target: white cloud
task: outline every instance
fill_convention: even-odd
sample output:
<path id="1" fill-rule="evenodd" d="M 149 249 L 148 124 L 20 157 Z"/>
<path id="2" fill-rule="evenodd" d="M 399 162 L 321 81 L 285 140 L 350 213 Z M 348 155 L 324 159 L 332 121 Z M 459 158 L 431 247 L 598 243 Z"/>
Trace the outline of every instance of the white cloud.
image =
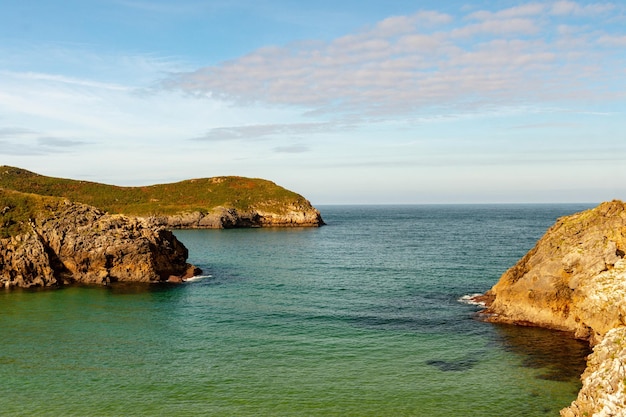
<path id="1" fill-rule="evenodd" d="M 415 30 L 423 27 L 428 28 L 434 27 L 451 23 L 453 20 L 452 16 L 434 11 L 422 11 L 409 16 L 392 16 L 381 21 L 377 24 L 372 32 L 378 36 L 385 37 L 391 37 L 415 32 Z"/>
<path id="2" fill-rule="evenodd" d="M 355 192 L 362 193 L 363 202 L 392 202 L 394 197 L 418 203 L 425 190 L 457 202 L 498 186 L 512 198 L 518 198 L 516 187 L 524 187 L 530 170 L 544 189 L 558 177 L 565 184 L 584 182 L 592 189 L 594 184 L 623 183 L 623 123 L 625 66 L 623 52 L 626 30 L 616 22 L 616 6 L 565 1 L 520 3 L 508 9 L 473 10 L 462 16 L 429 11 L 389 17 L 367 27 L 326 41 L 314 39 L 260 48 L 231 60 L 199 69 L 176 57 L 95 51 L 84 45 L 0 48 L 0 153 L 3 162 L 48 174 L 123 184 L 148 184 L 192 177 L 230 174 L 264 177 L 326 202 L 357 201 Z M 162 13 L 165 20 L 169 11 L 142 1 L 126 2 L 136 12 Z M 585 160 L 601 161 L 589 165 L 589 178 L 572 175 Z M 598 179 L 610 170 L 618 172 L 608 181 Z M 202 7 L 202 2 L 187 2 L 187 7 Z"/>
<path id="3" fill-rule="evenodd" d="M 14 135 L 13 137 L 4 139 L 0 135 L 0 156 L 9 156 L 13 155 L 22 156 L 42 156 L 51 154 L 70 153 L 74 151 L 76 147 L 86 145 L 86 143 L 78 141 L 52 137 L 36 137 L 33 135 Z"/>
<path id="4" fill-rule="evenodd" d="M 326 132 L 339 130 L 348 128 L 349 127 L 341 123 L 321 122 L 314 122 L 310 123 L 294 123 L 243 125 L 227 127 L 221 127 L 210 129 L 206 134 L 192 139 L 194 141 L 206 141 L 208 142 L 258 139 L 279 136 L 297 136 L 305 134 L 309 135 Z"/>
<path id="5" fill-rule="evenodd" d="M 497 12 L 483 11 L 474 12 L 467 16 L 468 19 L 484 20 L 503 19 L 508 19 L 531 16 L 535 16 L 543 13 L 546 7 L 543 3 L 530 3 L 528 4 L 522 5 L 502 10 Z"/>
<path id="6" fill-rule="evenodd" d="M 278 153 L 296 154 L 309 152 L 310 148 L 308 146 L 300 144 L 295 144 L 297 145 L 279 146 L 274 148 L 273 150 Z"/>
<path id="7" fill-rule="evenodd" d="M 605 13 L 615 9 L 615 5 L 608 3 L 593 3 L 585 5 L 582 5 L 576 2 L 567 0 L 561 0 L 553 3 L 551 12 L 556 15 L 574 15 L 585 16 Z"/>
<path id="8" fill-rule="evenodd" d="M 601 36 L 598 40 L 598 43 L 609 46 L 618 47 L 626 47 L 626 35 L 620 35 L 616 36 L 612 35 L 603 35 L 605 36 Z"/>
<path id="9" fill-rule="evenodd" d="M 237 59 L 175 75 L 164 83 L 167 87 L 195 94 L 238 103 L 263 103 L 298 107 L 313 114 L 335 117 L 348 114 L 366 117 L 390 117 L 434 110 L 453 112 L 460 111 L 480 111 L 487 106 L 507 106 L 533 102 L 545 104 L 565 100 L 610 98 L 602 88 L 592 88 L 588 86 L 620 75 L 609 69 L 620 59 L 618 51 L 607 48 L 598 48 L 598 36 L 603 44 L 623 42 L 621 36 L 603 34 L 596 29 L 603 26 L 600 13 L 612 9 L 610 4 L 581 5 L 567 0 L 550 4 L 530 3 L 499 11 L 477 11 L 465 17 L 479 22 L 467 24 L 443 14 L 422 12 L 408 16 L 394 16 L 381 21 L 371 29 L 346 35 L 328 42 L 309 42 L 259 49 Z M 561 15 L 582 13 L 594 19 L 594 31 L 582 25 L 574 26 Z M 589 67 L 588 62 L 604 62 L 605 69 Z"/>
<path id="10" fill-rule="evenodd" d="M 38 146 L 60 149 L 68 149 L 76 147 L 85 145 L 86 143 L 78 140 L 74 140 L 64 139 L 52 137 L 41 137 L 37 139 Z"/>
<path id="11" fill-rule="evenodd" d="M 19 127 L 2 127 L 0 130 L 0 138 L 4 138 L 11 139 L 18 137 L 29 136 L 37 133 L 30 129 Z"/>
<path id="12" fill-rule="evenodd" d="M 539 28 L 533 20 L 522 18 L 512 18 L 508 19 L 500 19 L 486 20 L 480 23 L 473 24 L 454 30 L 449 34 L 453 37 L 467 38 L 482 34 L 496 35 L 531 34 L 535 34 L 539 32 Z"/>

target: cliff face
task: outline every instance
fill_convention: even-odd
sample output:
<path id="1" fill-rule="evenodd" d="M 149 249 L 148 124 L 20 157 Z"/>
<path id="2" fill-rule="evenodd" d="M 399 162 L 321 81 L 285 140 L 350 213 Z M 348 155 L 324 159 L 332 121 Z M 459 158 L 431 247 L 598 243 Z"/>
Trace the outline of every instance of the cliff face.
<path id="1" fill-rule="evenodd" d="M 150 224 L 174 228 L 230 228 L 253 227 L 317 227 L 325 224 L 319 212 L 302 196 L 267 180 L 234 176 L 192 179 L 174 183 L 135 187 L 122 187 L 84 181 L 43 176 L 20 168 L 0 166 L 0 188 L 26 193 L 34 193 L 42 196 L 59 197 L 91 205 L 111 214 L 124 214 L 145 218 Z"/>
<path id="2" fill-rule="evenodd" d="M 481 313 L 488 321 L 532 325 L 570 331 L 580 338 L 588 339 L 595 347 L 587 362 L 587 367 L 582 377 L 583 387 L 570 407 L 561 410 L 561 415 L 566 417 L 599 416 L 626 416 L 626 258 L 626 203 L 612 200 L 593 209 L 559 219 L 527 254 L 514 266 L 503 274 L 499 281 L 485 296 L 489 307 Z"/>
<path id="3" fill-rule="evenodd" d="M 46 209 L 30 220 L 29 231 L 0 240 L 0 287 L 17 287 L 50 286 L 73 283 L 92 283 L 103 284 L 128 281 L 145 282 L 180 281 L 201 271 L 186 262 L 188 251 L 168 230 L 146 226 L 141 220 L 119 215 L 107 215 L 92 207 L 67 201 L 48 205 Z M 16 208 L 7 206 L 6 212 Z"/>
<path id="4" fill-rule="evenodd" d="M 626 324 L 626 262 L 624 258 L 626 250 L 626 205 L 619 200 L 601 204 L 593 209 L 559 219 L 524 257 L 503 275 L 499 281 L 487 294 L 492 300 L 484 314 L 489 321 L 528 324 L 574 332 L 577 337 L 590 339 L 592 343 L 599 341 L 611 329 Z"/>
<path id="5" fill-rule="evenodd" d="M 318 210 L 309 204 L 291 204 L 279 211 L 266 210 L 262 207 L 245 210 L 239 210 L 234 208 L 218 207 L 207 213 L 197 211 L 172 215 L 158 215 L 143 218 L 147 223 L 156 226 L 161 226 L 172 229 L 206 228 L 211 229 L 243 228 L 252 227 L 317 227 L 325 224 Z"/>
<path id="6" fill-rule="evenodd" d="M 622 416 L 626 414 L 626 392 L 625 388 L 626 378 L 626 327 L 620 327 L 608 331 L 602 341 L 594 347 L 593 353 L 589 356 L 586 369 L 582 376 L 583 387 L 579 392 L 577 399 L 567 408 L 561 410 L 561 417 L 575 417 L 592 416 L 601 417 Z"/>

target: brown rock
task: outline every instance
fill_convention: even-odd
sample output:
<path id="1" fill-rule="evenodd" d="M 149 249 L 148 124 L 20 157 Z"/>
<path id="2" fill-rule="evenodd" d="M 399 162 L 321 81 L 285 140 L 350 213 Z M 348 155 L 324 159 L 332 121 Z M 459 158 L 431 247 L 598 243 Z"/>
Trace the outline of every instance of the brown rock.
<path id="1" fill-rule="evenodd" d="M 601 205 L 591 210 L 561 218 L 517 264 L 503 274 L 498 283 L 486 294 L 494 298 L 484 314 L 491 321 L 529 324 L 573 332 L 579 337 L 599 340 L 610 329 L 624 324 L 626 316 L 626 264 L 623 258 L 626 251 L 626 205 L 620 201 L 612 201 Z"/>
<path id="2" fill-rule="evenodd" d="M 171 276 L 180 277 L 181 281 L 195 268 L 186 262 L 188 251 L 171 232 L 161 228 L 149 227 L 142 220 L 121 215 L 107 215 L 90 206 L 66 202 L 47 214 L 42 214 L 31 222 L 32 231 L 27 234 L 0 240 L 0 286 L 11 287 L 49 286 L 78 282 L 100 284 L 129 281 L 138 282 L 160 282 L 169 280 Z"/>
<path id="3" fill-rule="evenodd" d="M 54 272 L 50 264 L 50 260 L 44 246 L 38 238 L 33 234 L 20 235 L 6 239 L 0 239 L 0 286 L 7 288 L 15 286 L 26 288 L 38 285 L 43 286 L 56 284 L 57 282 Z"/>
<path id="4" fill-rule="evenodd" d="M 325 224 L 319 211 L 307 202 L 293 203 L 279 210 L 261 206 L 243 211 L 219 206 L 206 213 L 196 212 L 177 214 L 168 216 L 162 215 L 146 218 L 145 221 L 156 226 L 162 226 L 172 229 L 188 229 L 192 228 L 211 229 L 245 228 L 254 227 L 318 227 Z"/>
<path id="5" fill-rule="evenodd" d="M 569 331 L 578 337 L 588 339 L 595 347 L 582 377 L 583 387 L 570 407 L 561 410 L 561 415 L 568 417 L 597 416 L 626 416 L 626 267 L 626 205 L 620 201 L 611 201 L 589 210 L 559 219 L 527 254 L 514 266 L 503 274 L 499 281 L 485 296 L 492 297 L 487 308 L 482 314 L 489 321 L 539 326 Z"/>

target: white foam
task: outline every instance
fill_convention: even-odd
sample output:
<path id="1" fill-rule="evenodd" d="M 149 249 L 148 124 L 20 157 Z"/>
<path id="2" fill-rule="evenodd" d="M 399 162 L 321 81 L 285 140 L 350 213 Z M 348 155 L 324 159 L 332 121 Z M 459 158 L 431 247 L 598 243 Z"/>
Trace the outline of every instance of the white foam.
<path id="1" fill-rule="evenodd" d="M 185 280 L 187 282 L 192 282 L 197 281 L 208 278 L 212 278 L 212 275 L 197 275 L 199 276 L 194 276 Z"/>
<path id="2" fill-rule="evenodd" d="M 484 294 L 476 293 L 475 294 L 465 295 L 458 299 L 459 302 L 471 305 L 481 306 L 482 307 L 486 307 L 486 306 L 485 302 L 481 301 L 477 301 L 476 298 L 483 295 Z"/>

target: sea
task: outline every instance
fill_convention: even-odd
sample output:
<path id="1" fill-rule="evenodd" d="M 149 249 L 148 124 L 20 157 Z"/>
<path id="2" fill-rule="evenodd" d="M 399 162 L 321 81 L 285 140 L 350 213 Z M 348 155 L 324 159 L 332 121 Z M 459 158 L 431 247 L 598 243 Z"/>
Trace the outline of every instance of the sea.
<path id="1" fill-rule="evenodd" d="M 189 261 L 202 268 L 204 274 L 180 285 L 117 285 L 106 287 L 73 286 L 54 290 L 0 290 L 0 416 L 555 416 L 576 397 L 589 346 L 563 333 L 537 328 L 485 323 L 475 317 L 480 307 L 466 302 L 468 295 L 485 292 L 536 243 L 558 217 L 590 208 L 591 204 L 541 205 L 444 205 L 318 206 L 327 225 L 320 228 L 208 230 L 179 230 L 174 233 L 189 249 Z"/>

